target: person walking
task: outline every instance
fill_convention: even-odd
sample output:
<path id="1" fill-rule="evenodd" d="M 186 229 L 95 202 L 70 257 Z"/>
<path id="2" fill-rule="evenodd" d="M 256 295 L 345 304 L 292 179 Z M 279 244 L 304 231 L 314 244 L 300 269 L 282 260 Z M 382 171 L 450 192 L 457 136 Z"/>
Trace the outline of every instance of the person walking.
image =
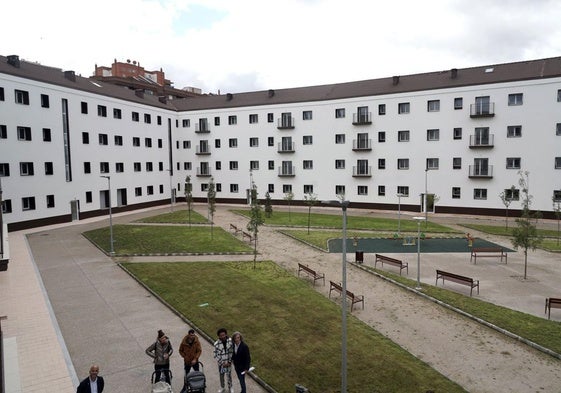
<path id="1" fill-rule="evenodd" d="M 190 329 L 187 334 L 183 339 L 180 345 L 179 350 L 179 354 L 184 358 L 184 363 L 185 374 L 186 376 L 189 372 L 192 367 L 195 371 L 199 371 L 199 358 L 202 352 L 202 348 L 199 340 L 195 333 L 194 329 Z"/>
<path id="2" fill-rule="evenodd" d="M 104 381 L 103 377 L 99 376 L 99 366 L 95 364 L 90 367 L 89 376 L 82 381 L 77 388 L 77 393 L 102 393 L 104 388 Z"/>
<path id="3" fill-rule="evenodd" d="M 154 368 L 156 373 L 154 382 L 160 382 L 162 371 L 164 375 L 164 381 L 171 385 L 170 367 L 170 363 L 169 359 L 173 352 L 172 344 L 169 339 L 162 330 L 158 330 L 158 334 L 156 342 L 155 342 L 146 349 L 146 354 L 154 359 Z"/>
<path id="4" fill-rule="evenodd" d="M 246 389 L 245 376 L 248 371 L 250 367 L 251 360 L 250 351 L 248 346 L 243 340 L 241 333 L 236 331 L 232 334 L 233 346 L 233 354 L 232 359 L 237 376 L 240 383 L 241 391 L 240 393 L 246 393 Z"/>
<path id="5" fill-rule="evenodd" d="M 225 380 L 227 377 L 228 393 L 233 393 L 231 370 L 233 350 L 232 340 L 228 337 L 226 328 L 221 328 L 217 330 L 218 339 L 214 342 L 214 358 L 217 362 L 221 388 L 218 393 L 225 393 Z"/>

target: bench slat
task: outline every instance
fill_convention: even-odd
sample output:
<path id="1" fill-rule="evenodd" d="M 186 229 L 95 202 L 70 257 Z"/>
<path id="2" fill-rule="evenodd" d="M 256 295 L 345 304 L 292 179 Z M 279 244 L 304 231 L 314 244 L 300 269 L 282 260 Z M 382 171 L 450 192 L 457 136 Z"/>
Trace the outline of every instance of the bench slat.
<path id="1" fill-rule="evenodd" d="M 408 263 L 402 261 L 394 258 L 388 257 L 384 255 L 380 254 L 375 254 L 375 268 L 377 264 L 380 261 L 383 267 L 384 262 L 398 267 L 400 268 L 400 276 L 402 270 L 405 268 L 408 275 Z"/>
<path id="2" fill-rule="evenodd" d="M 504 248 L 496 247 L 481 247 L 479 248 L 472 248 L 471 252 L 470 263 L 473 259 L 475 265 L 477 261 L 477 257 L 500 257 L 501 262 L 505 259 L 505 264 L 508 263 L 508 254 L 504 250 Z"/>
<path id="3" fill-rule="evenodd" d="M 444 284 L 445 279 L 464 285 L 470 286 L 470 297 L 472 294 L 473 288 L 477 288 L 477 292 L 479 295 L 479 280 L 475 280 L 472 278 L 436 269 L 436 281 L 435 285 L 437 285 L 438 279 L 442 279 Z"/>

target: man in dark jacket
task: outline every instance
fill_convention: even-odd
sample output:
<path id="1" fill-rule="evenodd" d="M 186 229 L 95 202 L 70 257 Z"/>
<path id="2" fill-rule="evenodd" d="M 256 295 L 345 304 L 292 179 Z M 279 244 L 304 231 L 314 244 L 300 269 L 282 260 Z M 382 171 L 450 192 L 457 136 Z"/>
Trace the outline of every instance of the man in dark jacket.
<path id="1" fill-rule="evenodd" d="M 241 333 L 235 331 L 232 337 L 234 349 L 232 359 L 235 369 L 237 375 L 240 383 L 241 389 L 241 393 L 246 393 L 245 375 L 250 369 L 251 358 L 249 348 L 247 344 L 243 340 Z"/>
<path id="2" fill-rule="evenodd" d="M 104 388 L 104 380 L 102 376 L 98 376 L 99 370 L 99 366 L 94 364 L 90 367 L 89 376 L 80 383 L 77 389 L 77 393 L 102 393 Z"/>

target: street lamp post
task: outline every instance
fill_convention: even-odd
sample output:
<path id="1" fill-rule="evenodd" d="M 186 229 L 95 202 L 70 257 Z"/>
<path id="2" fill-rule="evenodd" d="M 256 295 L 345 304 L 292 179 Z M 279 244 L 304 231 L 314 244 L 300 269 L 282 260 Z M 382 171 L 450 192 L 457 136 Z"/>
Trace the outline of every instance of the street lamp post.
<path id="1" fill-rule="evenodd" d="M 396 196 L 398 197 L 398 234 L 400 237 L 400 219 L 401 213 L 400 209 L 401 201 L 401 197 L 405 196 L 404 194 L 400 193 L 399 192 Z"/>
<path id="2" fill-rule="evenodd" d="M 417 283 L 416 287 L 417 291 L 422 289 L 420 283 L 420 223 L 425 220 L 425 217 L 418 217 L 413 217 L 413 219 L 417 221 L 418 227 L 417 248 Z"/>
<path id="3" fill-rule="evenodd" d="M 102 178 L 106 178 L 108 181 L 108 198 L 109 210 L 110 232 L 110 255 L 114 257 L 114 244 L 113 231 L 112 216 L 112 212 L 111 191 L 111 177 L 109 176 L 101 176 Z"/>
<path id="4" fill-rule="evenodd" d="M 346 266 L 347 218 L 347 208 L 350 202 L 347 200 L 341 199 L 343 200 L 328 201 L 324 201 L 324 203 L 331 205 L 341 206 L 343 215 L 342 230 L 342 279 L 341 283 L 342 291 L 342 338 L 341 336 L 342 344 L 341 377 L 341 393 L 347 393 L 347 323 L 346 278 Z"/>

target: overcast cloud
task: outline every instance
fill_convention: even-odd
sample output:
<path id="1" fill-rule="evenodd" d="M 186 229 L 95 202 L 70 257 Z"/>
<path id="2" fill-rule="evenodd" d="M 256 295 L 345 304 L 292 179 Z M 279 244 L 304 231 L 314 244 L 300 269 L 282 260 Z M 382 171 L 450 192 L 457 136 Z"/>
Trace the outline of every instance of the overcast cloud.
<path id="1" fill-rule="evenodd" d="M 343 82 L 456 68 L 561 56 L 561 1 L 534 0 L 530 1 L 512 0 L 438 0 L 427 2 L 415 0 L 388 1 L 354 0 L 101 0 L 85 3 L 73 0 L 22 0 L 2 5 L 1 55 L 18 54 L 22 59 L 74 71 L 84 76 L 92 76 L 95 65 L 109 66 L 115 61 L 136 60 L 148 70 L 163 69 L 176 88 L 195 86 L 206 92 L 236 92 Z"/>

